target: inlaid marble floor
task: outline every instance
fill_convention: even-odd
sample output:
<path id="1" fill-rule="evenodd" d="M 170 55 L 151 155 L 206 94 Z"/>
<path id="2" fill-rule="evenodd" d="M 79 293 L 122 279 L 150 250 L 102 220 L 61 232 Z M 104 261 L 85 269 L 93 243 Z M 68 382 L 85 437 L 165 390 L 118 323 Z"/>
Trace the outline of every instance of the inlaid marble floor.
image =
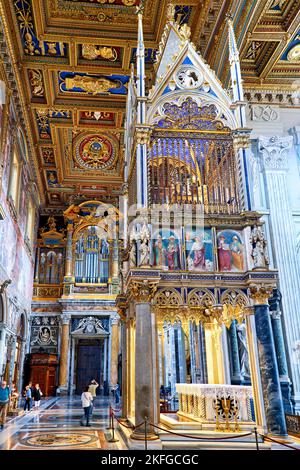
<path id="1" fill-rule="evenodd" d="M 97 397 L 95 403 L 93 414 L 90 422 L 91 427 L 80 426 L 83 418 L 83 412 L 81 405 L 80 397 L 58 397 L 43 399 L 39 412 L 34 409 L 21 416 L 8 421 L 4 429 L 0 433 L 0 450 L 70 450 L 75 449 L 94 450 L 109 449 L 114 450 L 127 448 L 121 436 L 116 433 L 119 442 L 109 444 L 108 440 L 111 436 L 110 432 L 106 429 L 109 423 L 109 406 L 116 408 L 114 402 L 102 397 Z"/>

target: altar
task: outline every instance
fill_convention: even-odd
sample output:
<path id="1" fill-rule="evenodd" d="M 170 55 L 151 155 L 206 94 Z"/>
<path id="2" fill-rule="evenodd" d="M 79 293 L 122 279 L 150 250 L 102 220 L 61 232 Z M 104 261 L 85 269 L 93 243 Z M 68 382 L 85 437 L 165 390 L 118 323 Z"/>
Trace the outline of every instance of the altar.
<path id="1" fill-rule="evenodd" d="M 250 386 L 198 384 L 182 384 L 176 384 L 176 391 L 178 394 L 179 408 L 178 415 L 192 421 L 196 421 L 202 424 L 214 425 L 215 430 L 239 430 L 244 425 L 255 424 L 255 420 L 253 402 L 252 387 Z"/>

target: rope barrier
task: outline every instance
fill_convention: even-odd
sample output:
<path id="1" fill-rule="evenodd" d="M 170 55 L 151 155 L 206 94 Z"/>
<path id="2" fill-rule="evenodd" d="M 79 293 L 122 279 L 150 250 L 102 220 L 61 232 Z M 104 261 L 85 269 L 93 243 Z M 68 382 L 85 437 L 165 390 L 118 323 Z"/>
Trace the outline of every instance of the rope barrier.
<path id="1" fill-rule="evenodd" d="M 267 436 L 260 434 L 259 435 L 265 439 L 278 444 L 292 449 L 293 450 L 299 451 L 300 449 L 288 444 L 283 443 L 276 440 Z"/>
<path id="2" fill-rule="evenodd" d="M 173 434 L 177 436 L 182 437 L 193 439 L 202 440 L 214 440 L 212 441 L 219 440 L 228 440 L 234 438 L 234 439 L 238 438 L 245 437 L 252 435 L 252 432 L 241 435 L 232 436 L 222 437 L 217 437 L 213 438 L 207 437 L 203 437 L 193 436 L 185 434 L 177 433 L 168 429 L 165 429 L 161 427 L 151 423 L 149 423 L 149 425 L 166 432 Z"/>
<path id="3" fill-rule="evenodd" d="M 144 421 L 139 424 L 135 426 L 134 425 L 130 426 L 128 426 L 121 422 L 114 413 L 113 410 L 114 409 L 110 409 L 112 410 L 112 415 L 117 421 L 120 425 L 126 428 L 134 430 L 142 426 L 143 424 L 144 426 Z"/>

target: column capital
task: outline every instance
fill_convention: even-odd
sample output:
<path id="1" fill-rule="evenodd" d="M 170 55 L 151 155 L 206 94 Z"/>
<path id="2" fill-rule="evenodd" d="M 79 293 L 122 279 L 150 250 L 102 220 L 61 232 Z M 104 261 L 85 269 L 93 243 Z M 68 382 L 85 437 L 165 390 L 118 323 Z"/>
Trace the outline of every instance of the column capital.
<path id="1" fill-rule="evenodd" d="M 251 129 L 245 128 L 241 128 L 243 129 L 236 129 L 233 133 L 233 145 L 236 151 L 237 150 L 242 149 L 246 149 L 250 147 L 250 137 Z"/>
<path id="2" fill-rule="evenodd" d="M 134 300 L 138 303 L 149 303 L 153 298 L 158 286 L 158 281 L 138 280 L 140 281 L 131 281 L 129 288 L 130 296 L 132 296 Z"/>
<path id="3" fill-rule="evenodd" d="M 276 310 L 270 311 L 270 316 L 273 318 L 271 319 L 278 320 L 280 319 L 282 314 L 281 311 L 282 310 L 277 309 L 279 310 Z"/>
<path id="4" fill-rule="evenodd" d="M 252 284 L 249 288 L 249 292 L 250 296 L 253 301 L 254 305 L 269 305 L 268 302 L 269 297 L 272 295 L 274 286 L 253 285 Z"/>
<path id="5" fill-rule="evenodd" d="M 71 319 L 71 315 L 69 314 L 62 314 L 60 318 L 61 318 L 61 321 L 62 325 L 69 325 Z"/>
<path id="6" fill-rule="evenodd" d="M 150 128 L 147 126 L 143 126 L 139 125 L 135 130 L 136 140 L 137 144 L 144 145 L 144 144 L 149 145 L 150 143 L 151 128 Z"/>
<path id="7" fill-rule="evenodd" d="M 288 154 L 292 147 L 293 141 L 293 136 L 281 137 L 276 136 L 272 137 L 266 137 L 262 136 L 258 138 L 258 148 L 262 155 L 266 171 L 267 170 L 288 170 Z"/>
<path id="8" fill-rule="evenodd" d="M 118 325 L 120 320 L 120 316 L 118 312 L 117 314 L 116 312 L 112 314 L 110 318 L 111 320 L 111 325 Z M 119 313 L 119 308 L 118 311 Z"/>

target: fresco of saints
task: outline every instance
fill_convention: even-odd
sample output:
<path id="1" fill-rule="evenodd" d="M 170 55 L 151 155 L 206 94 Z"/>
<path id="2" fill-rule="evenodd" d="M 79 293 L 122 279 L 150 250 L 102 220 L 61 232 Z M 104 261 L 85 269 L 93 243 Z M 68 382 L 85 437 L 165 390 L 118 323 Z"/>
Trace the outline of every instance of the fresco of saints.
<path id="1" fill-rule="evenodd" d="M 178 243 L 175 241 L 175 237 L 171 235 L 168 239 L 168 243 L 166 248 L 162 251 L 164 251 L 165 259 L 166 260 L 165 265 L 169 267 L 167 268 L 170 270 L 180 269 L 181 266 L 180 261 L 180 255 Z"/>
<path id="2" fill-rule="evenodd" d="M 218 238 L 218 249 L 219 269 L 221 271 L 231 271 L 231 254 L 230 247 L 228 243 L 226 243 L 226 237 L 222 235 Z"/>
<path id="3" fill-rule="evenodd" d="M 243 271 L 243 249 L 242 245 L 239 241 L 238 237 L 236 235 L 232 237 L 232 242 L 230 245 L 232 260 L 233 267 L 237 269 L 239 271 Z"/>

